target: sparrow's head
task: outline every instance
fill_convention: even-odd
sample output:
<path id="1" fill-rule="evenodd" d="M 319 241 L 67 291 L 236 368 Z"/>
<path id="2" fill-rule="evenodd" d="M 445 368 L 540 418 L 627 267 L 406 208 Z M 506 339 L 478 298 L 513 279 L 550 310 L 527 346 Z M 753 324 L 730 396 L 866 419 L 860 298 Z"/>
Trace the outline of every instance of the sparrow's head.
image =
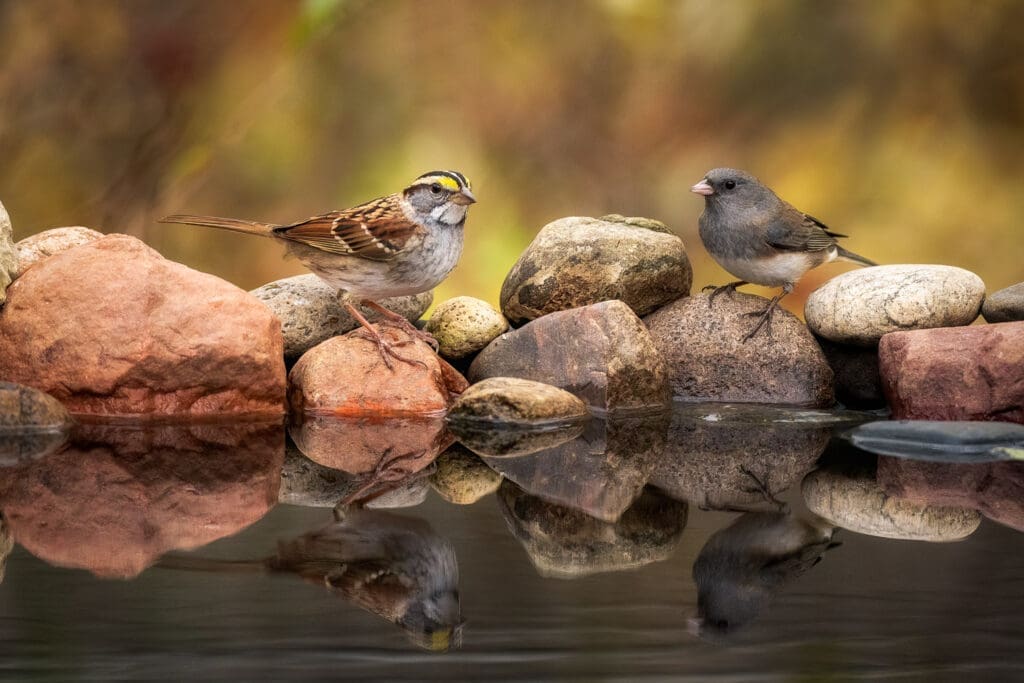
<path id="1" fill-rule="evenodd" d="M 740 170 L 728 168 L 717 168 L 708 172 L 700 182 L 691 187 L 691 192 L 703 195 L 708 205 L 719 205 L 726 204 L 736 206 L 751 206 L 761 204 L 766 197 L 774 197 L 772 191 L 763 185 L 752 175 Z"/>
<path id="2" fill-rule="evenodd" d="M 465 219 L 468 206 L 476 202 L 469 181 L 463 174 L 456 171 L 434 171 L 423 174 L 403 191 L 403 196 L 410 204 L 418 217 L 425 222 L 429 220 L 452 226 L 461 224 Z"/>

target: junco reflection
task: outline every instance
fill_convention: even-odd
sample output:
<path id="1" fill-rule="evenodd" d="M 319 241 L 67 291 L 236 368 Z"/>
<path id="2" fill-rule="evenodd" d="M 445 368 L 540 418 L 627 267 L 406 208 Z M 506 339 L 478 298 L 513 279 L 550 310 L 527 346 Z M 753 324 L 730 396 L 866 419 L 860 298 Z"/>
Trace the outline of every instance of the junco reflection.
<path id="1" fill-rule="evenodd" d="M 783 586 L 819 562 L 827 551 L 841 544 L 832 541 L 836 528 L 818 518 L 808 521 L 787 513 L 751 512 L 742 515 L 730 526 L 712 535 L 700 552 L 692 570 L 698 591 L 698 614 L 690 623 L 691 631 L 705 638 L 726 635 L 752 622 Z"/>
<path id="2" fill-rule="evenodd" d="M 747 172 L 728 168 L 717 168 L 708 172 L 703 180 L 692 187 L 690 191 L 705 196 L 705 208 L 699 220 L 699 233 L 706 250 L 723 269 L 742 279 L 714 289 L 708 304 L 723 291 L 733 292 L 736 287 L 750 283 L 771 287 L 782 287 L 782 292 L 773 298 L 765 311 L 750 314 L 760 316 L 757 324 L 742 340 L 749 340 L 764 326 L 770 327 L 771 317 L 780 299 L 792 291 L 799 278 L 810 269 L 837 259 L 847 260 L 864 266 L 872 266 L 876 264 L 839 246 L 836 239 L 846 235 L 833 232 L 819 220 L 794 208 Z"/>

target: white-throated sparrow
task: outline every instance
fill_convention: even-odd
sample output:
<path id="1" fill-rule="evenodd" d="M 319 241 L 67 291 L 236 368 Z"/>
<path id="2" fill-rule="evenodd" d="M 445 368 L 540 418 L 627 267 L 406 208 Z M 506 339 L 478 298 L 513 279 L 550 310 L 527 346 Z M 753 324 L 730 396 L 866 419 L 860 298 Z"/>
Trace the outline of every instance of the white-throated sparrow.
<path id="1" fill-rule="evenodd" d="M 456 265 L 462 252 L 463 232 L 468 206 L 476 201 L 467 178 L 457 171 L 433 171 L 420 176 L 401 192 L 381 197 L 348 209 L 334 211 L 285 225 L 210 216 L 174 215 L 163 218 L 159 222 L 207 226 L 280 239 L 297 259 L 331 286 L 345 290 L 392 322 L 422 338 L 430 337 L 412 327 L 406 320 L 375 303 L 375 299 L 421 293 L 438 285 Z M 353 305 L 345 303 L 349 313 L 360 322 L 379 347 L 385 363 L 390 367 L 389 356 L 408 363 L 366 320 Z"/>

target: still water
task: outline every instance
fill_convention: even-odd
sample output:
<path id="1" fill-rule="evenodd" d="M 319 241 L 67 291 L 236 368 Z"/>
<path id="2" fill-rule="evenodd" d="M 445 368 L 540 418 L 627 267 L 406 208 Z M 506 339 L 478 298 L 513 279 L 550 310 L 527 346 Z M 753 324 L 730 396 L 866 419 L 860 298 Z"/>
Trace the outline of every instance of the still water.
<path id="1" fill-rule="evenodd" d="M 580 425 L 533 434 L 460 430 L 460 439 L 483 457 L 456 443 L 440 423 L 320 422 L 286 428 L 276 425 L 82 426 L 68 443 L 21 447 L 0 472 L 0 504 L 11 549 L 0 591 L 0 675 L 3 680 L 694 680 L 1024 680 L 1024 547 L 1020 464 L 915 463 L 861 452 L 835 436 L 865 416 L 818 413 L 774 414 L 687 407 L 661 419 Z M 463 488 L 438 482 L 454 471 Z M 333 504 L 343 499 L 357 501 L 334 513 Z"/>

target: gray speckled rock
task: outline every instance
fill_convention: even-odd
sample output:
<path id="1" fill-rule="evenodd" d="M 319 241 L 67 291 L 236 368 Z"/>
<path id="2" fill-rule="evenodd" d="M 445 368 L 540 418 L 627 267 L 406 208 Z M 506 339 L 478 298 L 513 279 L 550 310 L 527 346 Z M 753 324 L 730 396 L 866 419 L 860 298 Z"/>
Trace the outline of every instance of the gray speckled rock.
<path id="1" fill-rule="evenodd" d="M 573 420 L 586 418 L 589 414 L 586 404 L 568 391 L 540 382 L 525 379 L 508 377 L 490 377 L 469 387 L 454 403 L 448 413 L 449 419 L 470 420 L 483 420 L 497 422 L 527 422 Z"/>
<path id="2" fill-rule="evenodd" d="M 462 296 L 444 301 L 436 307 L 425 328 L 438 342 L 440 355 L 448 359 L 461 359 L 477 353 L 494 339 L 509 329 L 509 323 L 502 314 L 486 302 L 472 297 Z"/>
<path id="3" fill-rule="evenodd" d="M 250 292 L 268 306 L 281 320 L 284 339 L 285 358 L 290 362 L 297 360 L 304 352 L 329 338 L 343 334 L 356 328 L 358 324 L 344 308 L 344 302 L 350 299 L 347 293 L 340 294 L 312 273 L 283 279 L 262 286 Z M 415 323 L 432 303 L 432 292 L 426 292 L 414 296 L 398 297 L 381 300 L 379 304 Z M 356 306 L 371 323 L 381 317 L 376 312 Z"/>
<path id="4" fill-rule="evenodd" d="M 18 258 L 13 239 L 13 228 L 8 214 L 2 203 L 0 203 L 0 306 L 6 301 L 6 290 L 8 286 L 14 279 L 18 263 Z"/>
<path id="5" fill-rule="evenodd" d="M 672 390 L 677 399 L 695 400 L 779 403 L 824 407 L 833 404 L 833 374 L 820 348 L 805 326 L 793 315 L 780 309 L 774 313 L 770 334 L 763 330 L 745 343 L 743 338 L 757 321 L 747 314 L 764 310 L 769 302 L 764 298 L 738 292 L 718 296 L 710 306 L 707 293 L 684 298 L 665 306 L 644 319 L 655 345 L 664 357 Z"/>
<path id="6" fill-rule="evenodd" d="M 1024 320 L 1024 281 L 998 291 L 988 296 L 985 301 L 982 308 L 982 314 L 987 322 L 992 323 L 1011 322 Z"/>
<path id="7" fill-rule="evenodd" d="M 801 488 L 807 507 L 814 513 L 836 525 L 855 532 L 878 537 L 937 542 L 957 541 L 967 537 L 980 526 L 981 516 L 977 511 L 960 507 L 926 505 L 892 497 L 877 483 L 875 477 L 823 469 L 812 472 L 804 478 Z"/>
<path id="8" fill-rule="evenodd" d="M 104 234 L 83 226 L 72 226 L 49 229 L 22 239 L 16 244 L 18 261 L 16 277 L 21 275 L 32 265 L 58 253 L 102 238 Z"/>
<path id="9" fill-rule="evenodd" d="M 876 344 L 884 334 L 895 331 L 968 325 L 977 318 L 985 295 L 985 284 L 976 274 L 960 268 L 943 265 L 911 265 L 876 266 L 848 272 L 834 278 L 810 295 L 805 306 L 805 318 L 808 325 L 817 335 L 836 342 L 866 346 Z"/>
<path id="10" fill-rule="evenodd" d="M 663 224 L 647 219 L 611 215 L 600 218 L 572 217 L 560 219 L 545 226 L 522 254 L 504 281 L 500 297 L 502 311 L 515 326 L 547 314 L 613 299 L 624 301 L 639 315 L 647 314 L 664 304 L 689 293 L 692 280 L 692 271 L 682 239 L 668 232 Z"/>

